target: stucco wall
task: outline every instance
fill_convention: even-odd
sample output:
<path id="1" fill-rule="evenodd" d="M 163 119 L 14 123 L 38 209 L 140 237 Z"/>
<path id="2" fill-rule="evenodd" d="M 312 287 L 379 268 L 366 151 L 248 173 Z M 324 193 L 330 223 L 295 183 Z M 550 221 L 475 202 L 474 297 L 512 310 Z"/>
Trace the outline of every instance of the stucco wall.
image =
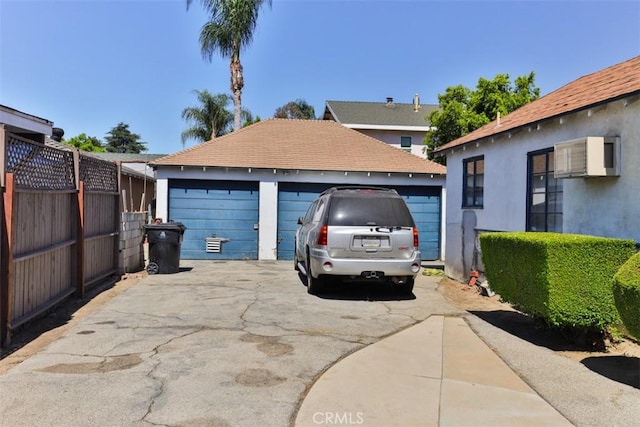
<path id="1" fill-rule="evenodd" d="M 422 131 L 418 132 L 412 131 L 384 130 L 354 129 L 373 138 L 377 139 L 400 149 L 401 149 L 401 136 L 412 136 L 412 142 L 411 153 L 422 158 L 427 158 L 423 150 L 425 146 L 423 142 L 426 135 L 426 131 Z"/>
<path id="2" fill-rule="evenodd" d="M 622 152 L 621 177 L 563 179 L 563 232 L 633 239 L 640 242 L 640 143 L 640 100 L 625 105 L 624 101 L 617 101 L 590 111 L 583 111 L 519 131 L 503 137 L 484 140 L 453 152 L 447 152 L 447 199 L 445 267 L 446 275 L 467 282 L 473 262 L 473 251 L 470 245 L 476 244 L 477 230 L 521 231 L 526 229 L 527 156 L 529 152 L 553 147 L 555 143 L 586 136 L 620 136 Z M 462 160 L 484 154 L 485 167 L 484 188 L 484 207 L 480 209 L 462 209 Z M 468 227 L 473 218 L 476 233 L 470 233 Z"/>
<path id="3" fill-rule="evenodd" d="M 590 135 L 620 136 L 621 150 L 621 171 L 619 177 L 576 179 L 565 179 L 563 188 L 565 212 L 563 218 L 563 230 L 568 233 L 591 234 L 601 236 L 633 239 L 640 243 L 640 99 L 625 107 L 622 101 L 611 104 L 604 110 L 594 115 L 598 120 L 583 119 L 581 124 Z"/>

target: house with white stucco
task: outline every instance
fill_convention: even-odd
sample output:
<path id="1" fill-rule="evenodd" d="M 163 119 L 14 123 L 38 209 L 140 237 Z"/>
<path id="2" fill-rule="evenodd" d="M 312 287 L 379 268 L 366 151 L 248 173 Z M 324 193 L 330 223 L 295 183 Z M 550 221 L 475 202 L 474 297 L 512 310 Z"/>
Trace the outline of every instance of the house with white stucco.
<path id="1" fill-rule="evenodd" d="M 426 134 L 431 128 L 428 118 L 429 113 L 440 107 L 432 104 L 421 105 L 418 94 L 415 94 L 412 103 L 395 102 L 393 97 L 387 97 L 386 102 L 338 101 L 331 100 L 326 101 L 322 120 L 330 120 L 395 147 L 420 157 L 427 158 L 424 141 Z"/>
<path id="2" fill-rule="evenodd" d="M 471 269 L 483 271 L 478 235 L 486 231 L 549 231 L 631 239 L 640 242 L 640 56 L 581 77 L 521 108 L 439 148 L 436 153 L 447 158 L 446 236 L 445 271 L 448 276 L 464 281 L 468 280 Z"/>

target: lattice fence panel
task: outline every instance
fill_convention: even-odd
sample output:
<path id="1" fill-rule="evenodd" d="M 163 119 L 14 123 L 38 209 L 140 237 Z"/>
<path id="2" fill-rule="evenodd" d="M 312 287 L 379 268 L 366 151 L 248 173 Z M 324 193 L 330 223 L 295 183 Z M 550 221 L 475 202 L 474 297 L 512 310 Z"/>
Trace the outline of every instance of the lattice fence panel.
<path id="1" fill-rule="evenodd" d="M 72 190 L 76 188 L 75 183 L 73 156 L 72 152 L 56 149 L 8 133 L 8 141 L 6 157 L 6 171 L 14 174 L 16 188 L 27 189 L 54 190 Z"/>
<path id="2" fill-rule="evenodd" d="M 118 175 L 117 165 L 112 162 L 105 161 L 88 156 L 80 155 L 80 161 L 79 166 L 80 172 L 80 180 L 84 182 L 86 191 L 91 192 L 107 192 L 118 193 Z"/>

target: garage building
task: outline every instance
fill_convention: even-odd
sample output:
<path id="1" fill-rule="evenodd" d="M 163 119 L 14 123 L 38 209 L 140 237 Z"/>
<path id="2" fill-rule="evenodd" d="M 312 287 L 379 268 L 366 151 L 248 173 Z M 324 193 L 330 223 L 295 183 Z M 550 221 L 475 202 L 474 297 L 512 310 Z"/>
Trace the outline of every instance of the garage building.
<path id="1" fill-rule="evenodd" d="M 156 160 L 152 165 L 156 170 L 157 197 L 156 212 L 162 220 L 182 222 L 186 227 L 181 250 L 181 259 L 219 260 L 293 260 L 294 237 L 298 217 L 303 216 L 312 200 L 330 186 L 363 185 L 395 188 L 406 200 L 418 226 L 423 260 L 439 260 L 444 252 L 443 220 L 446 192 L 444 188 L 446 167 L 403 151 L 331 121 L 270 119 L 249 126 L 240 130 Z"/>

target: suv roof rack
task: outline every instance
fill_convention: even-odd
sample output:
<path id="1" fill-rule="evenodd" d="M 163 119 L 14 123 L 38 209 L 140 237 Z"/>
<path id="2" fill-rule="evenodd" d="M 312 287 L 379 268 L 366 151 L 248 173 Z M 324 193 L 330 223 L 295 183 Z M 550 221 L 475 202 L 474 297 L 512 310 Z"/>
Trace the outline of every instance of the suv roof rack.
<path id="1" fill-rule="evenodd" d="M 397 190 L 383 187 L 369 186 L 336 186 L 328 189 L 322 192 L 321 195 L 329 194 L 341 190 L 369 190 L 384 191 L 391 192 L 397 194 Z"/>

